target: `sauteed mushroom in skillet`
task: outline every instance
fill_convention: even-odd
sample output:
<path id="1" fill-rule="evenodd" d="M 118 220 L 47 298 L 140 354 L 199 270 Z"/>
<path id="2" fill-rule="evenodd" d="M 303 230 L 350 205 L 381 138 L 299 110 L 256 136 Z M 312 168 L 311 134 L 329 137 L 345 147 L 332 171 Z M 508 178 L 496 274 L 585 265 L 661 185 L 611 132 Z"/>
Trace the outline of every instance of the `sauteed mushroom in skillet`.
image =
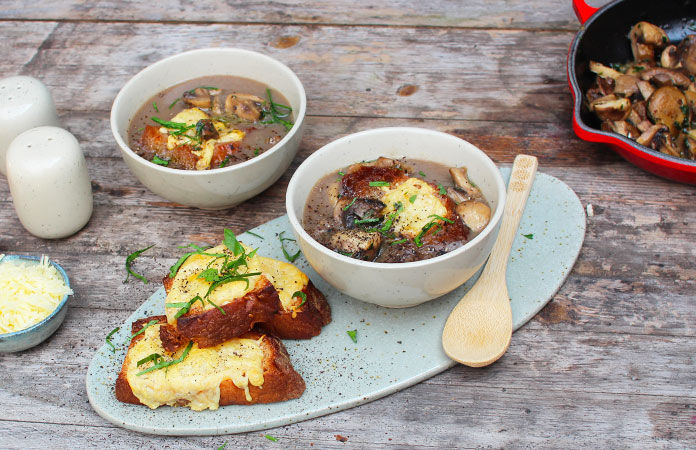
<path id="1" fill-rule="evenodd" d="M 696 160 L 696 34 L 689 35 L 679 43 L 670 43 L 666 34 L 661 28 L 647 22 L 639 22 L 633 26 L 629 33 L 634 60 L 623 64 L 617 63 L 606 64 L 590 61 L 590 70 L 597 75 L 595 81 L 586 94 L 587 105 L 602 121 L 602 129 L 620 134 L 635 140 L 640 144 L 669 155 Z"/>

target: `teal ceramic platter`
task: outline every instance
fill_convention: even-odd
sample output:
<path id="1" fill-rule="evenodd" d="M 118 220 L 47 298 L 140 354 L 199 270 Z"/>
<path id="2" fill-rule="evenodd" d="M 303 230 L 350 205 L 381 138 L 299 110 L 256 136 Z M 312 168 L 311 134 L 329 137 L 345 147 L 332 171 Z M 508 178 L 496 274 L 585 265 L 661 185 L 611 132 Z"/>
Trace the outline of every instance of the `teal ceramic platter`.
<path id="1" fill-rule="evenodd" d="M 295 262 L 325 295 L 331 305 L 333 320 L 318 337 L 305 341 L 284 341 L 294 366 L 304 379 L 308 388 L 300 399 L 280 403 L 261 405 L 225 406 L 213 411 L 192 412 L 187 408 L 160 407 L 154 410 L 141 406 L 119 403 L 114 396 L 114 385 L 124 357 L 132 322 L 137 319 L 163 313 L 164 287 L 158 290 L 122 324 L 111 340 L 119 347 L 115 353 L 105 344 L 97 351 L 89 367 L 86 379 L 89 401 L 98 414 L 116 425 L 140 432 L 167 435 L 214 435 L 246 432 L 286 425 L 364 404 L 413 385 L 456 365 L 444 353 L 441 346 L 441 334 L 449 313 L 474 282 L 478 275 L 456 290 L 440 298 L 412 308 L 389 309 L 362 302 L 339 293 L 316 274 L 301 256 Z M 585 214 L 579 199 L 567 185 L 551 176 L 538 172 L 509 259 L 507 278 L 515 330 L 527 322 L 553 297 L 571 271 L 583 242 L 585 231 Z M 259 249 L 259 254 L 284 260 L 277 235 L 285 230 L 285 237 L 293 235 L 284 215 L 250 231 L 265 239 L 244 232 L 238 236 L 241 241 Z M 356 330 L 357 342 L 353 342 L 347 331 Z M 510 169 L 501 169 L 507 182 Z"/>

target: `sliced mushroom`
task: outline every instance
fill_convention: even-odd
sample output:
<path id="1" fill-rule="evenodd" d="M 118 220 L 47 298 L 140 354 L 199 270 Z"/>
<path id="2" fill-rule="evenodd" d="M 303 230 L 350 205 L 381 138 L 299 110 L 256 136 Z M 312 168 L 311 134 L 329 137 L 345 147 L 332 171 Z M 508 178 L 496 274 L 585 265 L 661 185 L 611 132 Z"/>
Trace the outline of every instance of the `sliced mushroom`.
<path id="1" fill-rule="evenodd" d="M 349 229 L 355 227 L 355 221 L 371 218 L 379 218 L 383 209 L 386 205 L 379 200 L 370 198 L 358 198 L 354 199 L 342 198 L 336 204 L 334 211 L 334 218 L 342 225 Z"/>
<path id="2" fill-rule="evenodd" d="M 645 131 L 653 125 L 647 117 L 647 113 L 645 103 L 645 101 L 641 101 L 632 103 L 632 108 L 627 120 L 633 124 L 640 132 L 639 134 Z"/>
<path id="3" fill-rule="evenodd" d="M 594 111 L 600 119 L 605 120 L 614 121 L 625 120 L 631 112 L 631 103 L 629 99 L 625 98 L 619 98 L 615 95 L 612 94 L 598 99 L 590 103 L 590 110 Z"/>
<path id="4" fill-rule="evenodd" d="M 681 67 L 681 62 L 678 54 L 676 45 L 668 45 L 662 52 L 660 60 L 660 63 L 663 68 L 675 69 Z"/>
<path id="5" fill-rule="evenodd" d="M 474 232 L 478 233 L 485 228 L 485 226 L 490 222 L 491 211 L 489 206 L 481 201 L 472 200 L 460 203 L 456 206 L 455 210 L 462 220 L 464 224 Z"/>
<path id="6" fill-rule="evenodd" d="M 466 195 L 461 191 L 452 187 L 448 187 L 446 190 L 447 192 L 447 196 L 456 204 L 472 199 L 467 195 Z"/>
<path id="7" fill-rule="evenodd" d="M 327 235 L 320 238 L 320 241 L 324 241 L 327 247 L 335 251 L 347 254 L 354 258 L 369 261 L 374 260 L 381 244 L 381 235 L 377 232 L 368 232 L 356 229 L 344 230 L 329 231 Z"/>
<path id="8" fill-rule="evenodd" d="M 655 124 L 661 124 L 668 127 L 672 136 L 676 136 L 687 118 L 688 109 L 686 97 L 678 88 L 665 86 L 658 89 L 648 98 L 647 107 L 648 115 Z"/>
<path id="9" fill-rule="evenodd" d="M 685 37 L 678 46 L 677 52 L 682 66 L 686 71 L 692 75 L 696 75 L 696 35 L 692 34 Z"/>
<path id="10" fill-rule="evenodd" d="M 482 199 L 482 194 L 479 188 L 473 185 L 468 178 L 466 166 L 460 168 L 450 168 L 449 171 L 455 185 L 456 186 L 464 191 L 468 194 L 470 198 L 475 199 Z"/>
<path id="11" fill-rule="evenodd" d="M 693 160 L 696 159 L 696 131 L 692 130 L 689 130 L 686 135 L 685 144 L 685 148 L 684 157 L 688 158 Z"/>
<path id="12" fill-rule="evenodd" d="M 210 108 L 212 104 L 211 96 L 208 90 L 204 88 L 200 87 L 193 90 L 186 91 L 182 96 L 182 100 L 186 103 L 192 106 L 202 108 Z"/>
<path id="13" fill-rule="evenodd" d="M 619 77 L 623 75 L 622 73 L 595 61 L 590 61 L 589 66 L 589 70 L 601 77 L 604 78 L 618 79 Z"/>
<path id="14" fill-rule="evenodd" d="M 629 38 L 631 42 L 631 47 L 635 61 L 655 61 L 655 49 L 660 48 L 669 42 L 667 35 L 662 29 L 648 22 L 642 21 L 633 26 L 629 34 Z"/>
<path id="15" fill-rule="evenodd" d="M 219 133 L 214 125 L 212 120 L 208 119 L 202 119 L 197 122 L 196 127 L 196 133 L 200 136 L 202 140 L 217 139 L 219 138 Z"/>
<path id="16" fill-rule="evenodd" d="M 611 131 L 633 139 L 635 139 L 641 135 L 641 131 L 634 125 L 627 121 L 604 121 L 601 126 L 602 130 L 607 131 Z"/>
<path id="17" fill-rule="evenodd" d="M 244 120 L 253 121 L 259 120 L 261 116 L 261 106 L 264 100 L 254 95 L 234 93 L 228 95 L 225 101 L 225 109 L 226 113 L 235 115 Z"/>
<path id="18" fill-rule="evenodd" d="M 679 152 L 674 146 L 671 139 L 669 128 L 661 124 L 656 124 L 638 137 L 637 142 L 640 144 L 670 155 L 679 156 Z"/>
<path id="19" fill-rule="evenodd" d="M 403 162 L 398 160 L 384 157 L 380 157 L 374 161 L 355 163 L 348 167 L 345 171 L 347 173 L 352 173 L 358 170 L 362 167 L 368 166 L 371 167 L 375 167 L 390 168 L 394 167 L 401 168 L 407 172 L 411 172 L 411 168 L 408 166 L 403 164 Z"/>
<path id="20" fill-rule="evenodd" d="M 685 96 L 691 113 L 692 118 L 696 117 L 696 92 L 689 90 L 687 90 L 683 92 Z"/>
<path id="21" fill-rule="evenodd" d="M 592 85 L 588 90 L 587 95 L 587 99 L 589 103 L 597 99 L 613 93 L 614 92 L 615 80 L 612 78 L 604 78 L 600 76 L 595 77 L 595 81 Z"/>
<path id="22" fill-rule="evenodd" d="M 645 81 L 650 81 L 660 86 L 677 86 L 683 88 L 687 88 L 691 82 L 688 76 L 678 70 L 656 67 L 646 70 L 641 73 L 641 79 Z"/>
<path id="23" fill-rule="evenodd" d="M 649 82 L 645 81 L 639 81 L 638 80 L 637 85 L 644 99 L 646 100 L 651 96 L 655 89 Z"/>
<path id="24" fill-rule="evenodd" d="M 629 97 L 640 92 L 638 85 L 639 78 L 635 76 L 631 75 L 622 75 L 615 80 L 615 84 L 614 93 Z"/>

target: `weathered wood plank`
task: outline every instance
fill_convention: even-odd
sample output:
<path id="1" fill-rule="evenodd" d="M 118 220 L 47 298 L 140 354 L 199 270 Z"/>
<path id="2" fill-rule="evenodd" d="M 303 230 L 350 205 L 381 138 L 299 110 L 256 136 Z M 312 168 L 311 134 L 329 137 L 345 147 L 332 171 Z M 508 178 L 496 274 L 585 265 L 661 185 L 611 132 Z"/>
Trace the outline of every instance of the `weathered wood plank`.
<path id="1" fill-rule="evenodd" d="M 105 21 L 165 22 L 260 23 L 410 26 L 549 29 L 550 28 L 577 29 L 578 22 L 572 11 L 570 2 L 559 2 L 552 0 L 541 0 L 531 4 L 522 0 L 482 2 L 455 2 L 444 0 L 436 0 L 420 3 L 403 0 L 391 0 L 369 5 L 363 4 L 349 5 L 339 2 L 303 1 L 218 2 L 213 0 L 200 0 L 194 3 L 185 1 L 168 2 L 166 8 L 154 8 L 152 4 L 132 0 L 120 2 L 118 8 L 113 8 L 113 2 L 97 1 L 63 1 L 31 2 L 29 6 L 21 0 L 6 0 L 0 13 L 0 19 L 17 19 L 58 20 L 68 17 L 72 20 Z"/>
<path id="2" fill-rule="evenodd" d="M 288 64 L 302 80 L 308 93 L 308 114 L 332 116 L 454 119 L 526 122 L 556 122 L 568 120 L 570 103 L 563 69 L 572 33 L 553 31 L 383 28 L 307 26 L 246 25 L 242 34 L 235 34 L 234 46 L 265 52 Z M 142 68 L 166 56 L 194 48 L 225 45 L 232 31 L 229 25 L 193 25 L 185 27 L 168 24 L 155 27 L 150 24 L 91 23 L 60 23 L 30 64 L 11 55 L 5 66 L 6 73 L 20 73 L 39 77 L 49 86 L 61 111 L 108 111 L 119 89 Z M 0 34 L 17 35 L 17 31 L 45 23 L 0 22 Z M 298 44 L 281 50 L 271 45 L 274 39 L 288 33 L 299 37 Z M 402 85 L 413 85 L 418 88 L 411 95 L 403 96 L 396 93 Z"/>

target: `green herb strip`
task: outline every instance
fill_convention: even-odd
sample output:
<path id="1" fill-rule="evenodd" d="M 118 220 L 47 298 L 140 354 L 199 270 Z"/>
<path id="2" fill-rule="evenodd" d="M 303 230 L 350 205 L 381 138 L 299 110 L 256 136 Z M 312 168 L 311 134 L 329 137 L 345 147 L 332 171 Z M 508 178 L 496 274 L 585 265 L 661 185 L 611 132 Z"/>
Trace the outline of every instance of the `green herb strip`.
<path id="1" fill-rule="evenodd" d="M 339 250 L 335 250 L 340 254 L 349 257 L 353 257 L 354 254 L 352 253 Z"/>
<path id="2" fill-rule="evenodd" d="M 106 336 L 105 341 L 111 348 L 112 352 L 116 352 L 116 348 L 114 345 L 111 341 L 111 337 L 117 332 L 120 330 L 120 327 L 116 327 Z"/>
<path id="3" fill-rule="evenodd" d="M 357 330 L 350 330 L 346 332 L 348 335 L 354 343 L 357 343 Z"/>
<path id="4" fill-rule="evenodd" d="M 185 360 L 189 353 L 193 345 L 193 341 L 191 339 L 179 358 L 171 361 L 161 361 L 149 368 L 137 373 L 136 376 L 140 376 L 150 372 L 156 370 L 171 366 L 180 363 Z"/>
<path id="5" fill-rule="evenodd" d="M 266 88 L 266 92 L 268 99 L 268 109 L 263 111 L 265 120 L 265 116 L 271 116 L 266 120 L 262 121 L 262 123 L 267 124 L 277 123 L 282 125 L 289 131 L 293 126 L 292 122 L 285 120 L 289 116 L 292 111 L 292 108 L 288 106 L 276 103 L 273 101 L 270 88 Z"/>
<path id="6" fill-rule="evenodd" d="M 409 201 L 412 205 L 414 203 L 417 198 L 417 194 L 412 195 L 409 199 Z"/>
<path id="7" fill-rule="evenodd" d="M 211 299 L 207 299 L 208 303 L 210 304 L 220 311 L 222 315 L 226 315 L 226 313 L 224 309 L 210 300 Z"/>
<path id="8" fill-rule="evenodd" d="M 130 275 L 132 275 L 137 278 L 141 280 L 144 284 L 148 284 L 148 280 L 143 276 L 134 272 L 131 268 L 132 262 L 140 255 L 154 246 L 154 244 L 150 246 L 140 250 L 136 251 L 126 257 L 125 267 L 127 272 L 127 276 L 123 283 L 125 284 L 128 280 Z"/>
<path id="9" fill-rule="evenodd" d="M 194 248 L 195 251 L 186 253 L 180 257 L 178 261 L 172 266 L 170 268 L 170 272 L 169 274 L 171 278 L 174 278 L 179 269 L 184 262 L 191 256 L 198 254 L 206 254 L 205 251 L 211 248 L 210 246 L 204 248 L 198 246 L 194 244 L 189 244 L 185 246 L 180 246 L 177 248 Z"/>
<path id="10" fill-rule="evenodd" d="M 266 239 L 262 236 L 258 234 L 254 233 L 250 231 L 246 231 L 245 233 L 246 233 L 259 238 L 263 240 L 265 240 Z"/>
<path id="11" fill-rule="evenodd" d="M 137 362 L 137 366 L 139 366 L 151 361 L 152 361 L 156 364 L 162 360 L 163 359 L 162 355 L 161 355 L 157 353 L 153 353 L 142 359 L 138 361 Z"/>
<path id="12" fill-rule="evenodd" d="M 380 221 L 380 219 L 378 218 L 368 218 L 364 219 L 355 219 L 354 221 L 354 225 L 358 225 L 372 223 L 376 223 Z"/>
<path id="13" fill-rule="evenodd" d="M 339 177 L 341 177 L 345 176 L 345 173 L 341 171 L 339 171 L 338 174 Z"/>
<path id="14" fill-rule="evenodd" d="M 354 197 L 350 203 L 343 207 L 343 211 L 345 211 L 349 209 L 355 202 L 356 201 L 356 197 Z"/>
<path id="15" fill-rule="evenodd" d="M 390 186 L 390 182 L 384 181 L 373 181 L 369 182 L 369 184 L 370 187 L 381 187 Z"/>
<path id="16" fill-rule="evenodd" d="M 278 442 L 278 439 L 268 434 L 266 434 L 265 437 L 267 439 L 274 442 Z"/>
<path id="17" fill-rule="evenodd" d="M 225 449 L 225 448 L 227 444 L 227 442 L 224 443 L 217 448 L 217 450 L 221 450 Z"/>
<path id="18" fill-rule="evenodd" d="M 445 218 L 436 214 L 433 214 L 428 216 L 429 217 L 433 217 L 437 219 L 451 224 L 455 222 L 451 219 Z"/>
<path id="19" fill-rule="evenodd" d="M 534 237 L 535 236 L 531 233 L 527 234 L 523 234 L 522 236 L 528 239 L 533 239 Z"/>
<path id="20" fill-rule="evenodd" d="M 419 175 L 425 178 L 426 176 L 426 174 L 422 171 L 417 172 L 419 173 Z"/>
<path id="21" fill-rule="evenodd" d="M 391 227 L 396 216 L 401 213 L 404 209 L 403 205 L 399 202 L 398 202 L 393 205 L 397 209 L 392 213 L 390 214 L 379 231 L 383 233 L 388 231 Z"/>
<path id="22" fill-rule="evenodd" d="M 443 184 L 439 184 L 437 185 L 440 195 L 446 195 L 447 193 L 446 189 L 441 185 Z"/>
<path id="23" fill-rule="evenodd" d="M 390 242 L 389 245 L 397 245 L 405 243 L 409 240 L 407 239 L 401 239 L 399 240 Z"/>
<path id="24" fill-rule="evenodd" d="M 161 158 L 156 155 L 154 155 L 152 161 L 154 163 L 163 166 L 168 166 L 169 162 L 169 160 L 166 160 Z"/>
<path id="25" fill-rule="evenodd" d="M 153 101 L 152 105 L 155 111 L 155 112 L 159 112 L 159 109 L 155 101 L 154 103 Z"/>
<path id="26" fill-rule="evenodd" d="M 137 336 L 145 332 L 145 330 L 151 326 L 156 324 L 159 323 L 157 320 L 151 320 L 145 325 L 137 332 L 131 335 L 130 340 L 131 340 Z"/>
<path id="27" fill-rule="evenodd" d="M 232 251 L 234 256 L 240 255 L 244 252 L 244 248 L 238 241 L 234 233 L 229 229 L 224 229 L 224 237 L 223 242 L 226 247 L 231 251 Z"/>
<path id="28" fill-rule="evenodd" d="M 282 237 L 285 232 L 285 230 L 278 235 L 281 244 L 281 248 L 284 255 L 287 260 L 292 263 L 293 262 L 300 256 L 301 252 L 299 249 L 295 254 L 291 255 L 288 252 L 285 247 L 284 242 L 285 241 L 290 241 L 295 242 L 295 239 L 288 238 Z"/>
<path id="29" fill-rule="evenodd" d="M 167 107 L 170 109 L 171 109 L 177 104 L 180 99 L 181 98 L 177 98 Z"/>
<path id="30" fill-rule="evenodd" d="M 302 299 L 301 303 L 296 307 L 298 308 L 302 307 L 305 304 L 307 297 L 305 293 L 301 291 L 297 291 L 292 294 L 293 299 L 294 297 L 298 297 Z"/>
<path id="31" fill-rule="evenodd" d="M 200 301 L 205 308 L 205 304 L 203 300 L 200 296 L 197 295 L 187 302 L 173 303 L 166 303 L 164 307 L 173 308 L 180 308 L 175 315 L 173 319 L 177 319 L 185 314 L 189 312 L 190 309 L 196 301 Z"/>
<path id="32" fill-rule="evenodd" d="M 225 157 L 223 161 L 222 160 L 218 168 L 222 168 L 224 167 L 228 164 L 230 156 L 229 155 Z"/>
<path id="33" fill-rule="evenodd" d="M 168 129 L 181 130 L 187 131 L 194 128 L 196 125 L 187 125 L 186 123 L 178 122 L 173 122 L 164 120 L 157 117 L 151 117 L 151 120 Z"/>

